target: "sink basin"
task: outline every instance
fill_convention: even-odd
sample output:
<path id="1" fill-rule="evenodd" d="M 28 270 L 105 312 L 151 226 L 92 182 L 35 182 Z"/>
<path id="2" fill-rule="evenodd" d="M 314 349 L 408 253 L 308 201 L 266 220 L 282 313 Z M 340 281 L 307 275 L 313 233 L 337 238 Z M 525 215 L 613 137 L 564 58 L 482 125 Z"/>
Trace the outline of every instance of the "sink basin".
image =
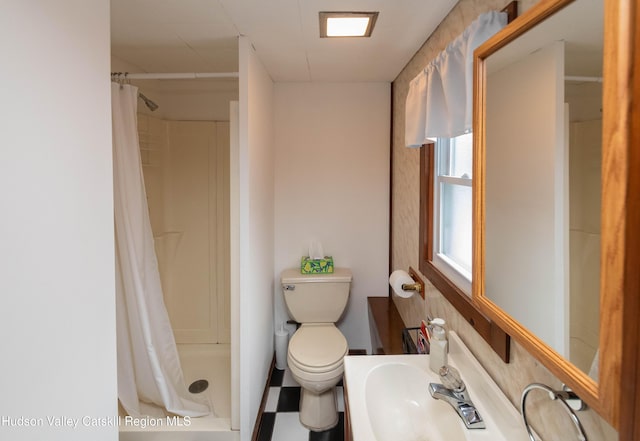
<path id="1" fill-rule="evenodd" d="M 430 395 L 428 389 L 429 382 L 437 382 L 438 378 L 412 365 L 403 363 L 389 363 L 376 366 L 369 372 L 365 381 L 365 399 L 368 416 L 377 441 L 429 441 L 434 440 L 465 441 L 465 435 L 458 416 L 448 404 L 442 401 L 433 399 Z"/>
<path id="2" fill-rule="evenodd" d="M 486 429 L 467 429 L 455 410 L 446 402 L 432 398 L 428 390 L 429 382 L 440 383 L 438 375 L 429 370 L 429 355 L 346 356 L 344 363 L 344 381 L 348 405 L 347 412 L 353 441 L 388 441 L 392 440 L 441 441 L 530 441 L 519 413 L 453 330 L 449 331 L 449 364 L 458 369 L 474 404 L 486 424 Z"/>

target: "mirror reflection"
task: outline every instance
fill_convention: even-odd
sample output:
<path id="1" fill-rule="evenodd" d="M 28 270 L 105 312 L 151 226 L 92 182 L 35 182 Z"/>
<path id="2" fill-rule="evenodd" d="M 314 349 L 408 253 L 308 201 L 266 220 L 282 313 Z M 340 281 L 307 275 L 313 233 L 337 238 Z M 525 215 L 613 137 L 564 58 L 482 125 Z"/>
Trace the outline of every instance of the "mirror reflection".
<path id="1" fill-rule="evenodd" d="M 596 379 L 599 330 L 600 198 L 601 176 L 603 23 L 603 0 L 577 0 L 486 58 L 485 296 L 583 371 Z"/>

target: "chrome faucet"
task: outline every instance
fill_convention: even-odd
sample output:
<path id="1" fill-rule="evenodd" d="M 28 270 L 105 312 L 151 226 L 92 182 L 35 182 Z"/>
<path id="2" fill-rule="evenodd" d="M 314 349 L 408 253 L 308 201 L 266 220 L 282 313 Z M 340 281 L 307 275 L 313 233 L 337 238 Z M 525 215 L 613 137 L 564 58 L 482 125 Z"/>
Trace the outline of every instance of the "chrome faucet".
<path id="1" fill-rule="evenodd" d="M 465 385 L 461 378 L 460 373 L 454 368 L 450 366 L 442 366 L 439 373 L 442 384 L 430 383 L 429 388 L 430 393 L 433 398 L 442 400 L 450 404 L 456 411 L 463 421 L 467 429 L 483 429 L 486 427 L 483 420 L 475 406 L 471 400 Z"/>

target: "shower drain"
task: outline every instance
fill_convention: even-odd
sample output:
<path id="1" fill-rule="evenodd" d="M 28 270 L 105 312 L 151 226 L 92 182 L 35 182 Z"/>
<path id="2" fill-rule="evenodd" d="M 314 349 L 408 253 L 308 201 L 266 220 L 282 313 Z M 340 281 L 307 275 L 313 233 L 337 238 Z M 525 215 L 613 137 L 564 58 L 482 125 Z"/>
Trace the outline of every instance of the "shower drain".
<path id="1" fill-rule="evenodd" d="M 191 385 L 190 385 L 188 389 L 190 393 L 196 394 L 205 391 L 208 387 L 209 384 L 207 380 L 203 379 L 202 379 L 194 381 Z"/>

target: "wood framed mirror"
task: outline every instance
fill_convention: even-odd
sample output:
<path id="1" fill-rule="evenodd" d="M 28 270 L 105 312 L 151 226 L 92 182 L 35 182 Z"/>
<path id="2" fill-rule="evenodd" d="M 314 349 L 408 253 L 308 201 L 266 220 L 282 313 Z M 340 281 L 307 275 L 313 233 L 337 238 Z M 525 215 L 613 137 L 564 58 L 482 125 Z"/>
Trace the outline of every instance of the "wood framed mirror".
<path id="1" fill-rule="evenodd" d="M 612 425 L 618 428 L 622 345 L 622 310 L 625 244 L 621 223 L 625 218 L 625 187 L 622 155 L 628 147 L 626 139 L 617 133 L 627 114 L 619 103 L 628 86 L 620 75 L 628 64 L 617 41 L 622 10 L 610 0 L 542 0 L 476 50 L 474 58 L 474 177 L 473 198 L 474 236 L 472 297 L 479 309 L 500 326 Z"/>

